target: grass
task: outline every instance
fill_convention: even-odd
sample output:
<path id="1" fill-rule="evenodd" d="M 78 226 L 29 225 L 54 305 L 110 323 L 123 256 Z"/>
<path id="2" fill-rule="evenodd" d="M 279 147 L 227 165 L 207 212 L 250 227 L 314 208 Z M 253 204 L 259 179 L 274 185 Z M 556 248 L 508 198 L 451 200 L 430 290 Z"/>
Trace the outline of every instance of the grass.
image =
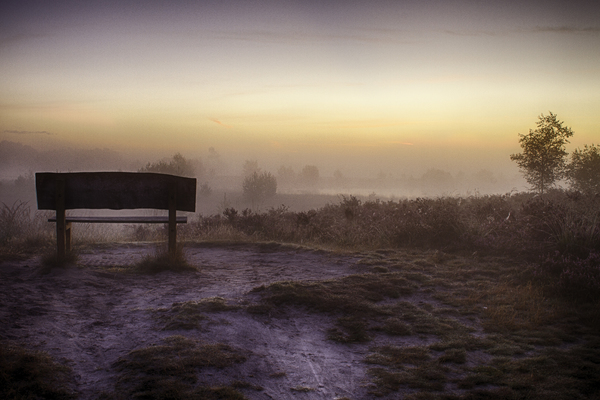
<path id="1" fill-rule="evenodd" d="M 355 253 L 360 259 L 356 265 L 367 272 L 336 279 L 312 282 L 286 281 L 256 288 L 254 292 L 260 295 L 260 301 L 251 306 L 268 310 L 269 317 L 283 317 L 300 312 L 316 313 L 331 316 L 326 338 L 351 346 L 357 343 L 374 343 L 364 360 L 371 380 L 369 391 L 374 396 L 383 396 L 398 392 L 415 399 L 521 398 L 546 399 L 588 398 L 600 395 L 600 388 L 594 377 L 600 376 L 598 309 L 584 304 L 575 308 L 571 302 L 549 296 L 547 288 L 535 282 L 531 267 L 526 263 L 495 256 L 449 254 L 438 251 L 415 251 L 407 249 Z M 376 343 L 394 343 L 394 337 L 405 345 Z"/>
<path id="2" fill-rule="evenodd" d="M 147 274 L 154 274 L 166 271 L 179 272 L 193 272 L 197 271 L 197 268 L 189 264 L 185 258 L 182 247 L 178 246 L 174 256 L 170 255 L 166 249 L 162 248 L 157 249 L 156 254 L 147 256 L 135 265 L 133 269 L 135 272 Z"/>
<path id="3" fill-rule="evenodd" d="M 222 312 L 225 311 L 238 310 L 240 306 L 228 305 L 225 299 L 221 297 L 210 297 L 199 300 L 173 303 L 171 307 L 167 309 L 158 309 L 154 311 L 156 318 L 162 326 L 162 330 L 184 330 L 197 329 L 201 328 L 201 323 L 210 319 L 202 313 Z"/>
<path id="4" fill-rule="evenodd" d="M 66 268 L 76 264 L 78 259 L 78 255 L 76 251 L 71 251 L 65 254 L 64 258 L 59 259 L 56 251 L 52 252 L 49 252 L 43 256 L 41 262 L 42 266 L 40 270 L 41 274 L 46 274 L 50 272 L 56 268 Z"/>
<path id="5" fill-rule="evenodd" d="M 369 389 L 373 395 L 396 395 L 414 399 L 571 399 L 600 397 L 600 338 L 600 268 L 600 222 L 597 199 L 556 191 L 540 199 L 527 194 L 457 198 L 419 199 L 392 201 L 362 201 L 351 197 L 311 212 L 293 213 L 283 207 L 262 213 L 246 211 L 200 218 L 181 230 L 188 240 L 218 239 L 222 240 L 279 241 L 352 252 L 360 260 L 356 266 L 360 272 L 342 278 L 319 281 L 286 281 L 258 287 L 252 291 L 260 299 L 244 308 L 257 318 L 278 318 L 305 312 L 329 316 L 324 338 L 351 346 L 359 344 L 371 346 L 364 360 L 371 382 Z M 122 375 L 116 389 L 127 397 L 212 398 L 243 398 L 236 389 L 246 387 L 242 381 L 214 387 L 198 380 L 204 368 L 227 368 L 242 361 L 244 355 L 232 348 L 199 343 L 182 337 L 171 337 L 162 344 L 133 352 L 116 363 Z M 225 299 L 215 298 L 174 304 L 155 313 L 164 329 L 199 329 L 209 318 L 208 313 L 232 310 Z M 160 253 L 136 265 L 137 272 L 154 273 L 167 270 L 193 271 L 180 252 L 174 260 Z M 2 254 L 18 254 L 27 237 L 7 228 L 1 247 Z M 25 205 L 14 204 L 1 215 L 0 227 L 11 227 L 12 221 L 25 220 Z M 225 367 L 213 364 L 200 354 L 213 354 L 211 359 L 233 357 Z"/>
<path id="6" fill-rule="evenodd" d="M 163 343 L 133 351 L 121 358 L 115 363 L 115 367 L 120 374 L 114 393 L 105 393 L 102 398 L 109 399 L 129 398 L 150 399 L 204 399 L 241 400 L 247 398 L 231 385 L 213 385 L 200 379 L 203 370 L 209 368 L 224 369 L 244 362 L 247 356 L 242 351 L 221 343 L 204 343 L 181 336 L 171 336 L 163 339 Z M 231 382 L 239 388 L 239 382 Z"/>
<path id="7" fill-rule="evenodd" d="M 52 227 L 45 221 L 47 213 L 41 212 L 36 212 L 32 213 L 30 207 L 27 202 L 19 201 L 15 201 L 11 206 L 4 203 L 0 206 L 0 261 L 5 260 L 16 259 L 51 248 L 52 240 L 51 241 Z"/>
<path id="8" fill-rule="evenodd" d="M 279 282 L 253 289 L 253 293 L 261 293 L 262 303 L 250 306 L 249 311 L 256 314 L 258 309 L 269 312 L 281 306 L 301 306 L 316 312 L 333 314 L 337 316 L 336 326 L 329 330 L 329 338 L 336 341 L 345 343 L 370 341 L 368 331 L 371 327 L 374 318 L 381 319 L 390 317 L 395 311 L 393 307 L 382 305 L 377 303 L 389 298 L 397 298 L 411 294 L 414 290 L 414 285 L 396 273 L 380 273 L 378 274 L 362 274 L 352 275 L 338 279 L 314 282 L 295 282 L 291 281 Z"/>
<path id="9" fill-rule="evenodd" d="M 70 388 L 72 381 L 72 372 L 70 368 L 56 362 L 45 352 L 27 350 L 17 345 L 2 341 L 0 341 L 0 398 L 8 400 L 27 399 L 52 399 L 59 400 L 76 399 L 75 395 Z"/>

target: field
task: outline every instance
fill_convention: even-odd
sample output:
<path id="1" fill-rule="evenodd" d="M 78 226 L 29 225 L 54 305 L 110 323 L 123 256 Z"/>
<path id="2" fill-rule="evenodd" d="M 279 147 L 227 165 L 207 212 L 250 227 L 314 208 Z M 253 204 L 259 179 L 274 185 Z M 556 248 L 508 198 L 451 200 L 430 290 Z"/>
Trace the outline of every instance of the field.
<path id="1" fill-rule="evenodd" d="M 598 199 L 571 192 L 555 191 L 542 198 L 527 194 L 457 198 L 450 197 L 391 201 L 369 201 L 351 196 L 310 211 L 291 211 L 284 206 L 260 212 L 226 207 L 219 215 L 197 216 L 179 232 L 184 245 L 177 260 L 163 259 L 160 246 L 164 238 L 164 230 L 132 225 L 116 233 L 101 226 L 76 227 L 76 255 L 64 266 L 52 261 L 52 226 L 23 202 L 3 206 L 1 218 L 2 230 L 0 320 L 2 398 L 109 399 L 133 398 L 264 399 L 306 398 L 311 399 L 484 399 L 575 399 L 600 398 L 600 252 Z"/>

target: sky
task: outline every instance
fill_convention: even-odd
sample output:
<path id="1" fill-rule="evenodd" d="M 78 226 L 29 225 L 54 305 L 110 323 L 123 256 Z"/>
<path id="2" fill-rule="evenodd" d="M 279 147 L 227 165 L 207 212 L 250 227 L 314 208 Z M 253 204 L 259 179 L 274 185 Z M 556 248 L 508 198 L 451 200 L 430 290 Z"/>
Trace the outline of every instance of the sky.
<path id="1" fill-rule="evenodd" d="M 204 157 L 212 146 L 226 160 L 256 159 L 268 170 L 285 164 L 297 168 L 310 163 L 321 167 L 324 175 L 338 169 L 348 174 L 375 174 L 380 171 L 416 174 L 433 167 L 456 172 L 482 169 L 516 171 L 508 155 L 519 152 L 518 135 L 534 128 L 539 115 L 553 112 L 575 132 L 569 149 L 600 142 L 600 2 L 592 1 L 373 0 L 369 1 L 288 0 L 270 1 L 20 1 L 4 1 L 0 7 L 0 139 L 20 142 L 40 149 L 64 146 L 79 148 L 108 148 L 134 154 L 167 155 L 179 152 L 188 157 Z"/>

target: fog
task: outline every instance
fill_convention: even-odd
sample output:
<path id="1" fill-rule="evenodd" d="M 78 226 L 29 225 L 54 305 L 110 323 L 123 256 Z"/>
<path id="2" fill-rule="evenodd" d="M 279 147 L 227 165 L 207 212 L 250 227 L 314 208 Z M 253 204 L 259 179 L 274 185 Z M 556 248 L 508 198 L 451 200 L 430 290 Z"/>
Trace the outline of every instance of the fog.
<path id="1" fill-rule="evenodd" d="M 453 164 L 448 156 L 433 162 L 426 160 L 419 162 L 414 154 L 409 166 L 407 160 L 399 157 L 396 161 L 354 154 L 350 157 L 317 159 L 311 155 L 290 157 L 285 160 L 278 154 L 267 154 L 260 157 L 243 157 L 210 147 L 199 154 L 183 150 L 179 152 L 193 167 L 193 175 L 199 180 L 198 211 L 204 214 L 220 213 L 226 207 L 244 208 L 248 207 L 241 194 L 245 169 L 251 168 L 261 172 L 268 172 L 277 178 L 277 195 L 259 204 L 262 209 L 284 205 L 294 211 L 301 211 L 340 201 L 342 197 L 351 195 L 368 200 L 396 200 L 402 198 L 499 194 L 526 190 L 527 186 L 515 166 L 511 165 L 507 153 L 504 161 L 490 159 L 488 163 L 470 161 L 471 165 L 459 157 Z M 0 201 L 8 205 L 19 200 L 35 204 L 33 173 L 42 171 L 61 172 L 94 171 L 138 171 L 148 164 L 172 159 L 175 153 L 143 152 L 138 150 L 120 151 L 108 148 L 92 149 L 66 147 L 47 150 L 13 141 L 0 141 Z"/>

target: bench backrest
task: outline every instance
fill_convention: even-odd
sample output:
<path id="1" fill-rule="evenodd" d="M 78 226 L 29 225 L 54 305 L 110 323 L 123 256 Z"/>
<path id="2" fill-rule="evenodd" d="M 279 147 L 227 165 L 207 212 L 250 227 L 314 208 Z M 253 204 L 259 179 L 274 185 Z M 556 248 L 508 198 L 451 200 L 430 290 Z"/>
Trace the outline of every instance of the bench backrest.
<path id="1" fill-rule="evenodd" d="M 196 203 L 196 179 L 156 173 L 114 172 L 81 172 L 79 173 L 36 173 L 36 186 L 38 209 L 43 210 L 56 210 L 56 198 L 57 187 L 63 183 L 56 183 L 62 180 L 64 184 L 64 201 L 65 209 L 136 209 L 140 208 L 169 210 L 169 190 L 176 190 L 176 210 L 194 212 Z"/>

